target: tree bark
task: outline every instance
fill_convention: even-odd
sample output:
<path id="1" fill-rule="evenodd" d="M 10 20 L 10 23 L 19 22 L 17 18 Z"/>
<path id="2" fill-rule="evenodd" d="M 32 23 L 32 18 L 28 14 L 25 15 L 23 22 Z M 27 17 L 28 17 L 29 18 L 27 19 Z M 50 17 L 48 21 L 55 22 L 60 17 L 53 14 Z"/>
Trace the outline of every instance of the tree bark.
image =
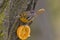
<path id="1" fill-rule="evenodd" d="M 17 17 L 22 11 L 26 10 L 26 7 L 27 7 L 27 2 L 28 2 L 28 0 L 6 0 L 6 2 L 3 0 L 2 2 L 3 2 L 3 4 L 2 3 L 0 4 L 1 10 L 0 10 L 1 11 L 0 13 L 3 11 L 4 15 L 5 15 L 4 22 L 3 22 L 4 31 L 3 32 L 4 33 L 3 40 L 19 40 L 18 37 L 16 36 L 16 31 L 20 23 L 18 17 Z M 1 4 L 3 7 L 1 7 Z M 3 5 L 4 4 L 4 5 Z M 4 10 L 4 11 L 3 11 Z M 17 22 L 16 22 L 17 21 Z"/>

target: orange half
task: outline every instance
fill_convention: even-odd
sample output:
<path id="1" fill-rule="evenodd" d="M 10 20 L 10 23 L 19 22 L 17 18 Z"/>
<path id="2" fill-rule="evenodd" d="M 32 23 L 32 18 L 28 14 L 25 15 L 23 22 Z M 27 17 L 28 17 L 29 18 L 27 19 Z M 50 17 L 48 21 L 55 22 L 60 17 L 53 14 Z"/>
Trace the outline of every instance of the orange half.
<path id="1" fill-rule="evenodd" d="M 17 35 L 20 39 L 24 40 L 28 38 L 29 36 L 30 38 L 30 27 L 27 25 L 22 25 L 18 27 L 17 31 Z"/>

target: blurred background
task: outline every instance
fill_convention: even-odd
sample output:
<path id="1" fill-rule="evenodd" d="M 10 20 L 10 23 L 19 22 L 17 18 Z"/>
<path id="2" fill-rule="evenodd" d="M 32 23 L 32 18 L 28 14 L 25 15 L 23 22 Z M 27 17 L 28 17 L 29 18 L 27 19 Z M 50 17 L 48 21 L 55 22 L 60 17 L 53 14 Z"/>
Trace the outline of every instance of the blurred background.
<path id="1" fill-rule="evenodd" d="M 36 11 L 40 9 L 40 8 L 44 8 L 45 10 L 45 12 L 37 17 L 36 18 L 30 27 L 31 27 L 31 37 L 27 39 L 30 40 L 60 40 L 60 0 L 38 0 L 36 7 Z M 0 12 L 0 31 L 3 30 L 4 32 L 2 33 L 1 31 L 0 34 L 0 40 L 2 40 L 3 40 L 2 35 L 3 37 L 4 33 L 5 32 L 6 34 L 6 30 L 4 31 L 3 27 L 4 29 L 5 27 L 4 28 L 2 24 L 2 23 L 5 16 L 4 17 L 3 12 Z M 3 0 L 0 0 L 0 7 L 3 2 Z M 0 9 L 1 11 L 1 6 Z M 4 10 L 4 7 L 2 7 L 3 8 Z M 7 13 L 6 15 L 8 15 Z M 6 10 L 7 9 L 5 9 L 5 10 Z M 2 38 L 2 39 L 1 39 L 1 38 Z"/>
<path id="2" fill-rule="evenodd" d="M 37 17 L 31 26 L 32 32 L 32 37 L 31 35 L 32 40 L 60 40 L 60 4 L 59 6 L 60 1 L 59 3 L 60 0 L 38 0 L 37 7 L 36 5 L 36 10 L 38 10 L 40 8 L 44 8 L 45 10 L 45 12 Z"/>

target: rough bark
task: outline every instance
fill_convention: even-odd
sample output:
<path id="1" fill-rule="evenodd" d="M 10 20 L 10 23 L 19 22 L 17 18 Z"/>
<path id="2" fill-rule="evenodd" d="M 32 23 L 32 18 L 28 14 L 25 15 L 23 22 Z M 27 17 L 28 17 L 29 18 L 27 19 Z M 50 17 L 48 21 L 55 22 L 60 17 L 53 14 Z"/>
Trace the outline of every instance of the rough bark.
<path id="1" fill-rule="evenodd" d="M 1 4 L 0 2 L 0 14 L 2 14 L 3 12 L 4 18 L 3 16 L 4 19 L 2 23 L 3 23 L 3 26 L 4 28 L 2 33 L 4 33 L 4 35 L 2 39 L 3 40 L 19 40 L 16 35 L 16 30 L 19 25 L 19 21 L 17 17 L 15 16 L 18 16 L 21 12 L 25 10 L 27 6 L 27 2 L 29 1 L 25 0 L 0 0 Z M 16 21 L 17 19 L 17 23 Z M 0 26 L 1 26 L 1 25 L 0 24 Z M 2 31 L 2 30 L 1 29 L 1 31 Z"/>

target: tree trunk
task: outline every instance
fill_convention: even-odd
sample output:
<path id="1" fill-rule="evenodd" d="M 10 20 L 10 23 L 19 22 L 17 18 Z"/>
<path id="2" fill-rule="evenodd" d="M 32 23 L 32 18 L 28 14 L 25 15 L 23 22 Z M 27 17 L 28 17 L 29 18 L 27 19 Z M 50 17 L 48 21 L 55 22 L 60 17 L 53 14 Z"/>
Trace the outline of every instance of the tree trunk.
<path id="1" fill-rule="evenodd" d="M 2 18 L 4 18 L 3 25 L 4 29 L 3 30 L 4 35 L 2 40 L 19 40 L 16 35 L 16 30 L 18 27 L 20 23 L 18 18 L 17 17 L 22 11 L 26 10 L 27 4 L 28 1 L 26 0 L 5 0 L 7 1 L 3 0 L 0 0 L 2 3 L 0 5 L 0 10 L 1 8 L 0 13 L 1 15 L 3 12 L 4 17 Z M 17 23 L 16 21 L 17 19 Z M 1 25 L 0 24 L 0 26 L 1 26 Z"/>

